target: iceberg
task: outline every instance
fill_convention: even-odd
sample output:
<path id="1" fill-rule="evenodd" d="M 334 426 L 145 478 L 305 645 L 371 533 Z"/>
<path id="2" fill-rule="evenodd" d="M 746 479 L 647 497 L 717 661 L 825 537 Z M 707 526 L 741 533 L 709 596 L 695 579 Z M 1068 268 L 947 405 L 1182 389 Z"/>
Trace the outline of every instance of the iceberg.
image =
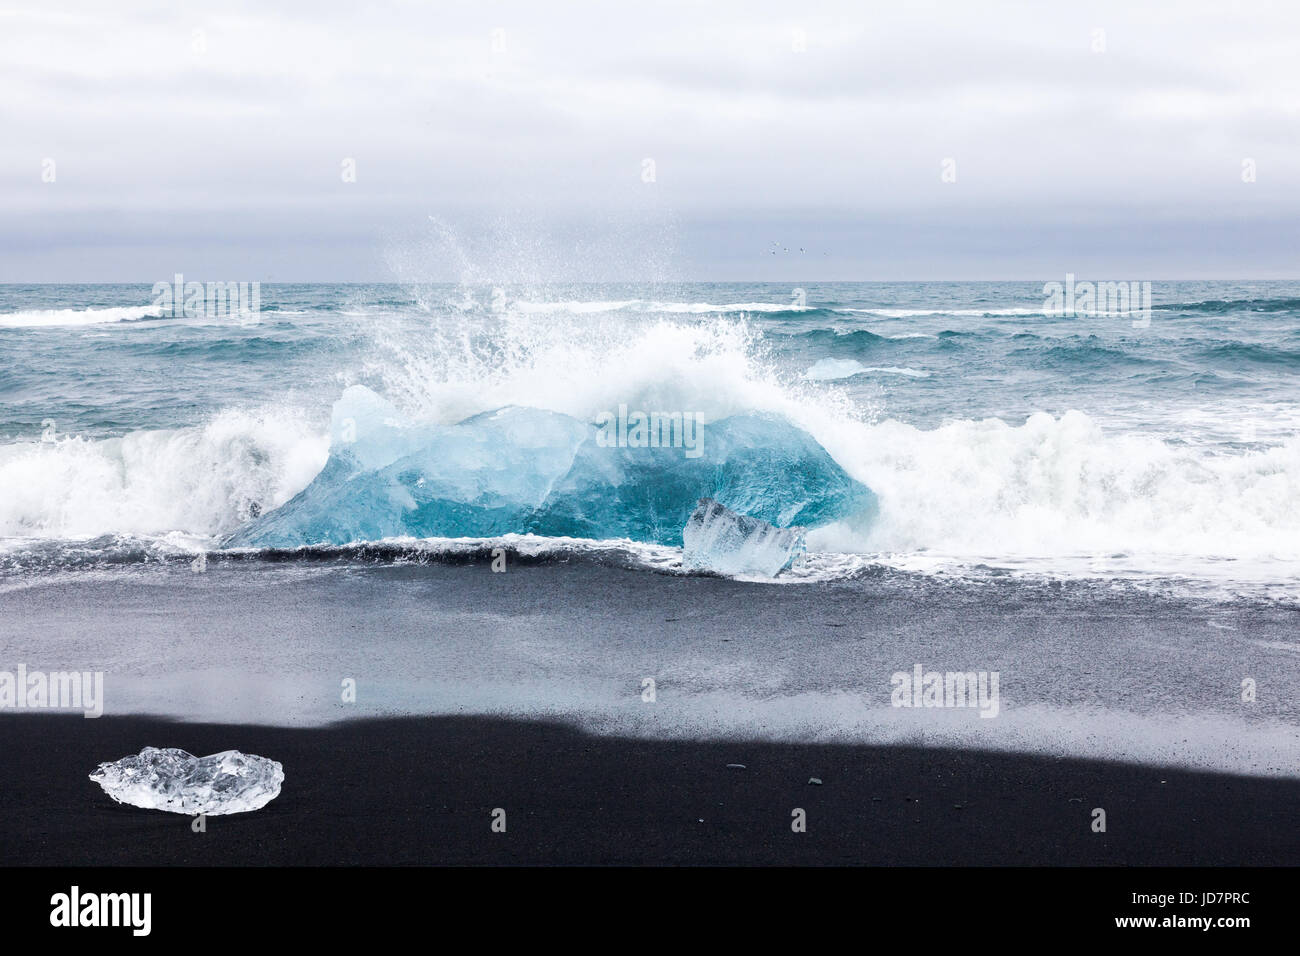
<path id="1" fill-rule="evenodd" d="M 139 807 L 191 815 L 227 815 L 260 809 L 279 795 L 284 776 L 282 765 L 274 760 L 233 750 L 199 758 L 181 749 L 145 747 L 140 754 L 101 764 L 90 776 L 115 801 Z"/>
<path id="2" fill-rule="evenodd" d="M 600 442 L 595 425 L 549 410 L 510 406 L 482 413 L 453 425 L 415 424 L 367 387 L 352 386 L 333 409 L 330 458 L 311 484 L 288 502 L 245 525 L 226 540 L 225 546 L 287 548 L 309 545 L 339 545 L 397 537 L 492 537 L 510 533 L 633 541 L 681 546 L 685 526 L 699 498 L 710 498 L 738 512 L 778 526 L 797 524 L 810 527 L 846 518 L 869 518 L 877 506 L 869 488 L 851 478 L 812 436 L 778 417 L 740 414 L 702 425 L 701 440 L 689 456 L 681 447 L 624 447 Z"/>
<path id="3" fill-rule="evenodd" d="M 682 546 L 684 527 L 701 498 L 711 498 L 732 509 L 779 526 L 795 525 L 814 526 L 876 510 L 875 495 L 848 475 L 811 435 L 776 417 L 748 414 L 732 416 L 703 426 L 698 458 L 686 458 L 681 449 L 602 447 L 593 439 L 579 446 L 570 470 L 556 483 L 534 515 L 531 530 L 537 534 L 599 539 L 624 538 L 642 542 Z"/>
<path id="4" fill-rule="evenodd" d="M 700 500 L 684 529 L 683 566 L 690 570 L 706 570 L 728 575 L 754 573 L 773 577 L 790 567 L 806 550 L 803 527 L 778 528 L 759 519 L 733 511 L 715 500 L 705 498 Z"/>

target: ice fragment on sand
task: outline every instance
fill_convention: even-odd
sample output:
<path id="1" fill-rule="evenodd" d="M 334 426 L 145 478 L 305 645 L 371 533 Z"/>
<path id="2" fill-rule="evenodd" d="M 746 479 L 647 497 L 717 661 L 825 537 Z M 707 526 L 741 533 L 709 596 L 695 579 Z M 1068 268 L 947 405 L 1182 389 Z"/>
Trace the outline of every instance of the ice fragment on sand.
<path id="1" fill-rule="evenodd" d="M 684 549 L 683 564 L 687 569 L 712 571 L 724 574 L 758 573 L 773 576 L 787 568 L 805 552 L 803 528 L 778 528 L 762 520 L 735 512 L 711 498 L 702 498 L 688 520 L 683 532 Z"/>
<path id="2" fill-rule="evenodd" d="M 279 795 L 284 773 L 281 763 L 256 755 L 248 755 L 232 750 L 199 758 L 181 749 L 145 747 L 140 754 L 101 764 L 90 776 L 116 801 L 139 807 L 186 814 L 226 815 L 260 809 Z"/>

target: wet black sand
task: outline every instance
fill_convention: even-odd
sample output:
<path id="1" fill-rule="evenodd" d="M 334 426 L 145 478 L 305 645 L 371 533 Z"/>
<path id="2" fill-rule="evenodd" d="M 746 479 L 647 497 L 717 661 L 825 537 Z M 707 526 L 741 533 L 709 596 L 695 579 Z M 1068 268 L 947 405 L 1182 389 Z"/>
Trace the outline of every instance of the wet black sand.
<path id="1" fill-rule="evenodd" d="M 0 865 L 692 864 L 965 865 L 1286 865 L 1300 860 L 1300 782 L 1037 756 L 928 748 L 634 740 L 590 735 L 553 723 L 455 717 L 358 720 L 315 729 L 176 723 L 148 718 L 0 714 Z M 280 760 L 287 776 L 281 796 L 259 812 L 207 819 L 206 833 L 193 833 L 190 818 L 117 805 L 86 776 L 101 761 L 137 752 L 145 744 L 182 747 L 200 755 L 234 747 Z M 1092 832 L 1092 810 L 1106 810 L 1106 833 Z M 807 832 L 792 832 L 794 809 L 806 811 Z M 505 809 L 506 833 L 491 830 L 495 808 Z"/>

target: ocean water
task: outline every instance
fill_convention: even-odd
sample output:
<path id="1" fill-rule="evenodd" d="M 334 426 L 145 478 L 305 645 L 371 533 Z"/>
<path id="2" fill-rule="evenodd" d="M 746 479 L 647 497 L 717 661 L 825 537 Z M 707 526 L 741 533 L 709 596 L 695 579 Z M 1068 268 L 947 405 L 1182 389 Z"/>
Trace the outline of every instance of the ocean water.
<path id="1" fill-rule="evenodd" d="M 329 499 L 332 524 L 299 522 L 277 548 L 330 544 L 337 555 L 375 538 L 354 529 L 387 528 L 368 555 L 431 558 L 502 538 L 530 553 L 613 555 L 646 573 L 680 571 L 682 560 L 668 520 L 728 466 L 754 477 L 750 513 L 794 514 L 789 498 L 839 494 L 829 484 L 870 489 L 872 513 L 853 514 L 851 507 L 818 509 L 805 558 L 781 578 L 792 583 L 849 580 L 883 570 L 927 579 L 1073 579 L 1292 602 L 1300 598 L 1300 282 L 1153 282 L 1150 315 L 1047 314 L 1042 282 L 583 285 L 524 287 L 263 284 L 259 313 L 202 317 L 159 315 L 150 285 L 0 285 L 0 572 L 12 579 L 92 566 L 187 561 L 258 544 L 257 529 L 316 484 L 339 445 L 340 403 L 346 393 L 383 402 L 378 427 L 433 435 L 507 407 L 592 427 L 618 408 L 697 414 L 703 422 L 754 421 L 766 424 L 727 446 L 727 460 L 689 472 L 690 460 L 636 457 L 615 480 L 570 482 L 568 512 L 605 515 L 562 527 L 506 513 L 486 525 L 440 513 L 403 535 L 400 495 L 344 494 Z M 427 449 L 419 474 L 380 475 L 375 482 L 453 485 L 468 507 L 507 495 L 489 474 L 497 466 Z M 545 494 L 554 480 L 526 433 L 514 438 L 497 471 L 525 474 L 515 497 Z M 613 520 L 633 497 L 610 497 L 630 487 L 663 519 L 660 534 L 626 531 L 657 525 Z M 804 451 L 784 457 L 763 452 L 780 434 Z M 394 522 L 372 524 L 359 509 L 398 511 Z"/>

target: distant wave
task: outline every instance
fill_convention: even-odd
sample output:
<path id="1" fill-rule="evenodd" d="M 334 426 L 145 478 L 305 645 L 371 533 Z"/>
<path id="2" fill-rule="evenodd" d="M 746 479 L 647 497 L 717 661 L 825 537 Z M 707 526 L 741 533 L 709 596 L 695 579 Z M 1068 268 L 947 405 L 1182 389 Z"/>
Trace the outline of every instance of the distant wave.
<path id="1" fill-rule="evenodd" d="M 1054 338 L 1044 338 L 1030 334 L 1021 334 L 1013 337 L 1013 341 L 1031 343 L 1010 352 L 1011 357 L 1029 363 L 1035 361 L 1050 367 L 1060 367 L 1066 369 L 1094 366 L 1112 368 L 1128 366 L 1146 368 L 1163 368 L 1171 366 L 1171 362 L 1163 359 L 1147 357 L 1104 342 L 1098 336 Z"/>
<path id="2" fill-rule="evenodd" d="M 550 302 L 510 301 L 506 307 L 517 312 L 550 314 L 559 313 L 581 314 L 605 312 L 638 312 L 674 315 L 696 315 L 742 313 L 755 313 L 773 317 L 788 313 L 805 318 L 821 315 L 832 317 L 850 315 L 876 316 L 882 318 L 900 318 L 949 315 L 974 317 L 995 316 L 1041 316 L 1046 314 L 1046 307 L 995 306 L 984 309 L 853 307 L 836 304 L 809 304 L 803 305 L 755 301 L 730 303 L 678 302 L 650 300 L 592 301 L 569 300 Z"/>
<path id="3" fill-rule="evenodd" d="M 977 308 L 927 307 L 861 306 L 834 302 L 754 301 L 721 302 L 644 299 L 573 299 L 549 301 L 505 300 L 503 310 L 523 314 L 554 314 L 585 315 L 607 313 L 642 313 L 652 315 L 724 315 L 755 314 L 778 320 L 785 316 L 806 320 L 814 318 L 840 319 L 847 316 L 884 320 L 949 316 L 960 318 L 1057 318 L 1044 305 L 999 303 Z M 28 309 L 0 314 L 0 328 L 31 328 L 109 324 L 163 317 L 153 304 L 75 309 Z M 1221 299 L 1154 304 L 1153 311 L 1208 314 L 1300 312 L 1300 297 Z M 361 309 L 340 309 L 334 304 L 309 305 L 305 308 L 264 309 L 264 316 L 293 317 L 325 312 L 358 317 L 372 315 L 375 308 L 401 313 L 415 307 L 409 301 L 381 299 Z M 489 309 L 486 303 L 450 302 L 445 305 L 457 311 Z M 1115 317 L 1110 311 L 1077 312 L 1076 318 Z"/>
<path id="4" fill-rule="evenodd" d="M 983 308 L 948 308 L 832 307 L 835 312 L 867 314 L 885 318 L 902 318 L 936 316 L 985 317 L 1060 317 L 1043 306 L 993 305 Z M 1283 297 L 1228 300 L 1210 300 L 1174 303 L 1152 303 L 1152 311 L 1171 312 L 1187 312 L 1207 314 L 1228 314 L 1238 312 L 1261 312 L 1270 313 L 1300 311 L 1300 298 Z M 1076 311 L 1075 317 L 1119 317 L 1138 314 L 1137 310 L 1119 313 L 1106 310 Z"/>
<path id="5" fill-rule="evenodd" d="M 702 302 L 677 302 L 646 300 L 597 301 L 569 300 L 549 302 L 509 301 L 507 308 L 526 313 L 571 313 L 575 314 L 622 311 L 632 311 L 663 314 L 758 313 L 803 313 L 819 311 L 816 307 L 802 306 L 789 303 L 751 302 L 714 304 Z"/>
<path id="6" fill-rule="evenodd" d="M 993 306 L 986 308 L 974 309 L 923 308 L 857 307 L 853 308 L 837 307 L 834 311 L 845 313 L 873 315 L 885 318 L 900 318 L 938 316 L 992 317 L 1001 316 L 1043 316 L 1047 314 L 1046 307 L 1000 306 Z"/>
<path id="7" fill-rule="evenodd" d="M 1254 364 L 1289 366 L 1300 366 L 1300 350 L 1280 348 L 1261 344 L 1234 342 L 1209 346 L 1203 349 L 1202 356 L 1217 363 L 1233 365 Z"/>
<path id="8" fill-rule="evenodd" d="M 81 326 L 135 321 L 160 317 L 159 309 L 153 305 L 79 309 L 27 310 L 0 314 L 0 327 L 17 328 L 29 328 L 71 326 Z"/>
<path id="9" fill-rule="evenodd" d="M 926 378 L 930 376 L 929 372 L 903 367 L 870 367 L 853 360 L 825 359 L 816 363 L 803 374 L 805 378 L 812 381 L 837 380 L 861 374 L 874 373 L 890 374 L 918 378 Z"/>
<path id="10" fill-rule="evenodd" d="M 1279 298 L 1260 298 L 1229 300 L 1207 300 L 1182 303 L 1159 304 L 1152 307 L 1160 310 L 1190 312 L 1210 314 L 1222 314 L 1245 311 L 1252 312 L 1283 312 L 1300 310 L 1300 298 L 1283 297 Z"/>

